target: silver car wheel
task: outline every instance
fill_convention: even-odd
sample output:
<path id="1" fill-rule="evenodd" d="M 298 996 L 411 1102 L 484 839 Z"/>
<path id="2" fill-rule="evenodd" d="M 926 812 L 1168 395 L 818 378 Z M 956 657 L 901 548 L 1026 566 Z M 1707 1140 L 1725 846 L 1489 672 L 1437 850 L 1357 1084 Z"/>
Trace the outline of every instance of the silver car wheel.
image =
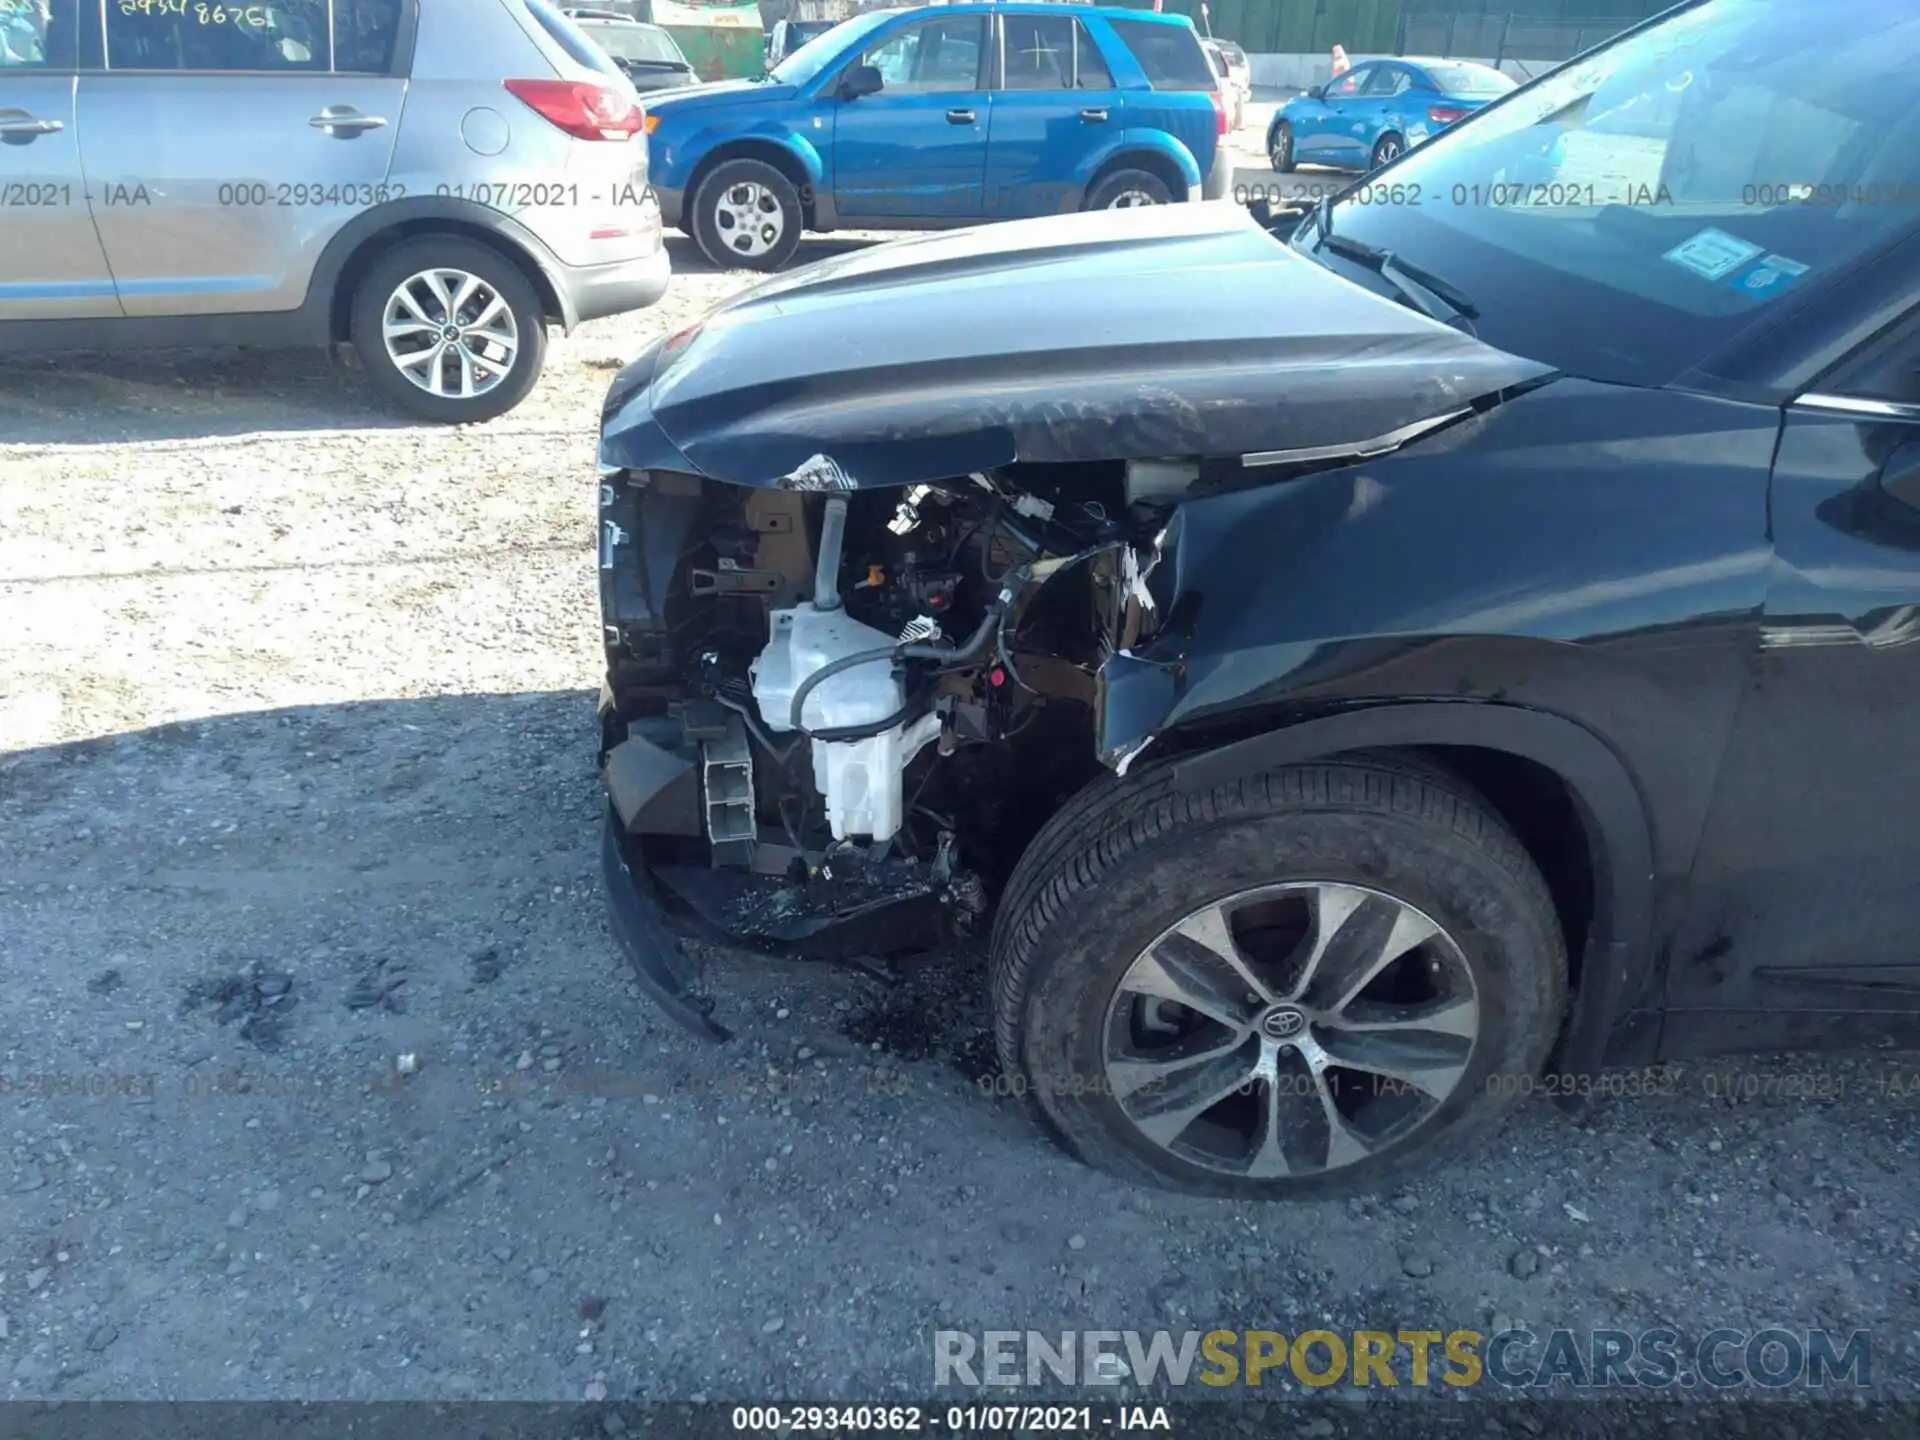
<path id="1" fill-rule="evenodd" d="M 1376 150 L 1376 168 L 1383 167 L 1398 158 L 1402 150 L 1400 143 L 1391 137 L 1387 137 L 1380 142 Z"/>
<path id="2" fill-rule="evenodd" d="M 419 389 L 440 398 L 473 399 L 490 393 L 510 374 L 521 346 L 517 322 L 508 303 L 488 281 L 461 269 L 439 268 L 417 272 L 394 289 L 383 310 L 382 332 L 388 358 L 397 370 Z"/>
<path id="3" fill-rule="evenodd" d="M 1480 1003 L 1470 968 L 1456 942 L 1426 913 L 1383 892 L 1345 883 L 1288 883 L 1239 892 L 1194 911 L 1151 943 L 1126 970 L 1110 1003 L 1102 1044 L 1107 1093 L 1144 1139 L 1183 1160 L 1227 1174 L 1262 1179 L 1325 1173 L 1377 1155 L 1420 1129 L 1459 1088 L 1480 1032 Z"/>
<path id="4" fill-rule="evenodd" d="M 1129 189 L 1118 192 L 1108 203 L 1107 208 L 1130 208 L 1155 205 L 1159 203 L 1153 195 L 1141 189 Z"/>
<path id="5" fill-rule="evenodd" d="M 715 231 L 722 246 L 730 252 L 746 258 L 757 258 L 771 251 L 783 236 L 786 217 L 777 197 L 766 187 L 754 182 L 744 181 L 729 186 L 717 196 L 714 212 Z"/>

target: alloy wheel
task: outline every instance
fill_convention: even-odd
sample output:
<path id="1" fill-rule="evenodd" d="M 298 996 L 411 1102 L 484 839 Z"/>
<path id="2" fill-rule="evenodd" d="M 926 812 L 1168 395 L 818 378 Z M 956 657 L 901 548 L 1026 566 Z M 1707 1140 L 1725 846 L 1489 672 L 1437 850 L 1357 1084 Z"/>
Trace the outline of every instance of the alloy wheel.
<path id="1" fill-rule="evenodd" d="M 1155 197 L 1143 189 L 1132 188 L 1120 191 L 1108 202 L 1107 208 L 1133 208 L 1143 206 L 1151 206 L 1159 203 Z"/>
<path id="2" fill-rule="evenodd" d="M 451 268 L 436 268 L 415 273 L 394 289 L 383 308 L 382 335 L 389 361 L 416 387 L 435 397 L 469 399 L 488 394 L 511 372 L 521 347 L 519 328 L 509 304 L 489 282 L 467 271 Z"/>
<path id="3" fill-rule="evenodd" d="M 1344 883 L 1300 882 L 1244 890 L 1198 909 L 1160 935 L 1130 964 L 1111 999 L 1102 1044 L 1107 1092 L 1141 1137 L 1181 1159 L 1230 1175 L 1266 1180 L 1340 1170 L 1401 1143 L 1423 1126 L 1460 1087 L 1480 1032 L 1479 996 L 1462 950 L 1436 921 L 1409 903 L 1379 891 Z"/>
<path id="4" fill-rule="evenodd" d="M 714 212 L 715 230 L 721 244 L 727 251 L 745 258 L 758 258 L 773 249 L 785 231 L 785 215 L 778 199 L 766 186 L 750 181 L 743 181 L 727 187 L 717 198 Z"/>

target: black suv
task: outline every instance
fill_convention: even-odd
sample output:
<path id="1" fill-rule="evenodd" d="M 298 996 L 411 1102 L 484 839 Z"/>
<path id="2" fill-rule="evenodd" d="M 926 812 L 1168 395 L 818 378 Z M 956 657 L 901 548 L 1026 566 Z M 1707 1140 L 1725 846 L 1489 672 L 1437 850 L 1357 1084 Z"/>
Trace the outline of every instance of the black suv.
<path id="1" fill-rule="evenodd" d="M 1126 1176 L 1220 1195 L 1285 1196 L 1376 1184 L 1473 1136 L 1527 1092 L 1605 1093 L 1606 1070 L 1710 1050 L 1912 1038 L 1920 1008 L 1920 762 L 1906 759 L 1920 697 L 1920 204 L 1920 13 L 1903 0 L 1857 0 L 1822 9 L 1703 0 L 1541 77 L 1306 215 L 1193 205 L 1041 220 L 899 243 L 834 259 L 757 288 L 641 356 L 608 394 L 601 446 L 608 875 L 619 930 L 649 986 L 687 1022 L 720 1033 L 668 925 L 686 916 L 748 948 L 866 957 L 973 927 L 990 936 L 995 1038 L 1006 1075 L 1077 1154 Z"/>

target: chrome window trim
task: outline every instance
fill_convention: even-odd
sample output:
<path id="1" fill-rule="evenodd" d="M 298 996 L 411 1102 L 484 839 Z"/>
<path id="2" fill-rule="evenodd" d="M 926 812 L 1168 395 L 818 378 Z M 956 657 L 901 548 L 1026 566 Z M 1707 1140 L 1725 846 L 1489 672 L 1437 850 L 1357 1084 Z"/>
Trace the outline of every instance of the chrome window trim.
<path id="1" fill-rule="evenodd" d="M 1920 421 L 1920 405 L 1866 398 L 1818 393 L 1808 393 L 1800 396 L 1793 403 L 1795 407 L 1888 419 Z"/>

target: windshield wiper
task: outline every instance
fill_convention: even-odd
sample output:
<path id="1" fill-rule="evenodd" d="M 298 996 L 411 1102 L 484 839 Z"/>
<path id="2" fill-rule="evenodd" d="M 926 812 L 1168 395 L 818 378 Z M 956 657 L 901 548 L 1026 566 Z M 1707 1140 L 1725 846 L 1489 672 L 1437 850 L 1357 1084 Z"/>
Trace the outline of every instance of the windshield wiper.
<path id="1" fill-rule="evenodd" d="M 1456 318 L 1470 321 L 1479 317 L 1478 309 L 1464 292 L 1444 279 L 1398 258 L 1392 251 L 1332 232 L 1330 197 L 1323 195 L 1313 211 L 1317 245 L 1374 270 L 1390 283 L 1400 295 L 1427 316 L 1444 322 Z"/>

